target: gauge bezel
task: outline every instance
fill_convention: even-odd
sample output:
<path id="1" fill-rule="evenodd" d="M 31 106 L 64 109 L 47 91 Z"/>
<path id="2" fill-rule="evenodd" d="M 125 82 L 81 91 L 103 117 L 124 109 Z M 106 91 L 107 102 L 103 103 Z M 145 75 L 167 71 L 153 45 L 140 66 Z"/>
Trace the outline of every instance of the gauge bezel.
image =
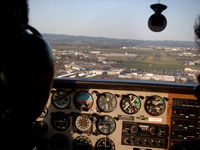
<path id="1" fill-rule="evenodd" d="M 127 114 L 135 114 L 139 112 L 141 108 L 142 104 L 140 97 L 134 94 L 126 94 L 128 95 L 123 95 L 120 102 L 120 107 L 123 112 Z M 132 113 L 130 113 L 123 109 L 125 108 L 122 107 L 123 103 L 123 100 L 124 102 L 125 98 L 127 98 L 131 100 L 129 97 L 131 95 L 132 95 L 138 98 L 139 99 L 140 107 L 137 111 L 135 111 Z"/>
<path id="2" fill-rule="evenodd" d="M 51 97 L 51 102 L 55 108 L 60 109 L 64 109 L 69 108 L 71 101 L 70 95 L 69 95 L 68 91 L 67 91 L 64 89 L 55 89 L 57 90 L 53 90 Z M 57 102 L 55 101 L 58 101 L 57 97 L 56 99 L 55 96 L 62 97 L 58 100 L 62 101 L 60 100 L 64 101 L 62 100 L 66 101 L 67 99 L 67 103 L 63 106 L 55 103 Z M 65 94 L 61 96 L 62 95 L 57 94 L 58 92 L 62 91 L 64 94 L 65 92 Z"/>
<path id="3" fill-rule="evenodd" d="M 96 128 L 101 134 L 105 135 L 109 135 L 113 133 L 116 129 L 116 122 L 114 118 L 108 115 L 102 115 L 104 116 L 99 116 L 96 122 Z M 107 133 L 103 132 L 99 127 L 99 123 L 103 124 L 102 123 L 102 119 L 103 121 L 105 117 L 111 118 L 114 123 L 114 129 L 113 127 L 112 131 L 110 131 Z"/>
<path id="4" fill-rule="evenodd" d="M 92 94 L 87 91 L 81 91 L 77 92 L 74 96 L 74 101 L 73 99 L 75 107 L 80 110 L 83 111 L 88 111 L 92 108 L 94 103 L 94 99 L 92 95 Z M 78 101 L 78 96 L 81 94 L 88 94 L 91 98 L 92 99 L 91 102 L 92 103 L 90 107 L 86 108 L 81 108 L 81 106 Z"/>
<path id="5" fill-rule="evenodd" d="M 160 96 L 156 95 L 151 95 L 153 96 L 148 96 L 145 101 L 144 104 L 144 108 L 147 114 L 151 115 L 152 116 L 158 116 L 162 115 L 165 111 L 167 106 L 166 107 L 166 103 L 165 99 Z M 148 111 L 150 110 L 146 107 L 150 105 L 146 103 L 149 101 L 153 101 L 152 100 L 157 98 L 158 97 L 159 97 L 161 101 L 161 98 L 164 102 L 163 105 L 164 107 L 161 112 L 154 114 L 156 113 L 152 113 Z"/>
<path id="6" fill-rule="evenodd" d="M 117 99 L 115 95 L 109 92 L 103 92 L 105 93 L 98 94 L 97 102 L 97 106 L 100 111 L 100 112 L 104 112 L 108 113 L 114 111 L 116 109 L 117 105 Z M 100 105 L 100 101 L 102 101 L 101 97 L 104 96 L 104 94 L 106 98 L 107 95 L 112 95 L 112 99 L 109 99 L 109 102 L 111 100 L 115 102 L 115 106 L 110 110 L 107 110 L 101 107 L 103 106 Z"/>

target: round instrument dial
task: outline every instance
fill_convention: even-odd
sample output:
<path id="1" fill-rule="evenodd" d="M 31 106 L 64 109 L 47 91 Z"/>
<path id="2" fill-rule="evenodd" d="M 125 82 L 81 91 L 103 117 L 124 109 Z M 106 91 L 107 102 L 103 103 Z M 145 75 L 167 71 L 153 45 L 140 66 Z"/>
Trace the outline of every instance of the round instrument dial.
<path id="1" fill-rule="evenodd" d="M 75 95 L 75 101 L 74 99 L 75 105 L 79 110 L 81 110 L 88 111 L 93 105 L 93 97 L 89 94 L 91 93 L 85 92 L 81 92 Z"/>
<path id="2" fill-rule="evenodd" d="M 54 112 L 56 113 L 51 113 L 51 123 L 54 128 L 55 129 L 59 131 L 64 131 L 68 128 L 70 124 L 70 120 L 68 116 L 63 112 Z"/>
<path id="3" fill-rule="evenodd" d="M 159 96 L 153 95 L 155 96 L 151 96 L 147 98 L 144 105 L 145 111 L 149 114 L 153 116 L 158 116 L 160 115 L 165 111 L 166 105 L 165 99 Z"/>
<path id="4" fill-rule="evenodd" d="M 140 110 L 141 106 L 141 102 L 140 98 L 133 94 L 127 94 L 129 95 L 124 95 L 122 98 L 121 103 L 120 101 L 120 106 L 123 112 L 127 113 L 128 114 L 134 114 L 138 112 Z"/>
<path id="5" fill-rule="evenodd" d="M 41 113 L 39 117 L 42 118 L 46 117 L 46 116 L 48 113 L 48 108 L 46 107 L 45 106 Z"/>
<path id="6" fill-rule="evenodd" d="M 92 144 L 89 138 L 84 136 L 80 136 L 76 138 L 72 141 L 73 146 L 73 150 L 92 150 Z"/>
<path id="7" fill-rule="evenodd" d="M 100 110 L 101 111 L 105 112 L 109 112 L 113 111 L 116 107 L 117 106 L 117 102 L 116 98 L 113 94 L 106 92 L 101 94 L 100 94 L 97 100 L 97 105 Z"/>
<path id="8" fill-rule="evenodd" d="M 90 118 L 88 117 L 90 116 L 85 115 L 81 115 L 77 117 L 75 121 L 75 125 L 77 129 L 83 132 L 87 132 L 90 131 L 90 130 L 92 126 L 92 122 Z"/>
<path id="9" fill-rule="evenodd" d="M 70 142 L 67 136 L 66 136 L 62 134 L 57 134 L 53 136 L 52 137 L 50 142 L 53 150 L 68 150 L 70 147 Z"/>
<path id="10" fill-rule="evenodd" d="M 71 99 L 70 101 L 70 97 L 67 92 L 68 91 L 66 91 L 63 89 L 59 89 L 53 92 L 52 93 L 52 103 L 56 108 L 60 109 L 64 109 L 68 107 L 69 107 L 70 103 Z"/>
<path id="11" fill-rule="evenodd" d="M 114 132 L 116 128 L 116 123 L 114 119 L 115 118 L 113 118 L 110 116 L 104 115 L 106 116 L 103 116 L 99 117 L 96 124 L 97 128 L 97 130 L 101 133 L 105 135 L 108 135 Z"/>
<path id="12" fill-rule="evenodd" d="M 115 150 L 115 145 L 113 141 L 108 138 L 102 138 L 98 140 L 95 145 L 95 150 Z"/>

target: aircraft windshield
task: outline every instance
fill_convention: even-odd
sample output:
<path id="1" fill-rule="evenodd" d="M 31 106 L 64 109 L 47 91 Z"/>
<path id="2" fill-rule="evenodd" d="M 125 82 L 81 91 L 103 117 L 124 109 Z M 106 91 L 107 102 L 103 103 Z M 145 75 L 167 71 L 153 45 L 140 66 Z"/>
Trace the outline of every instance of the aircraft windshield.
<path id="1" fill-rule="evenodd" d="M 200 71 L 200 54 L 197 46 L 195 42 L 195 37 L 193 29 L 195 21 L 200 13 L 200 0 L 162 0 L 158 1 L 168 7 L 161 13 L 167 18 L 167 27 L 161 32 L 152 32 L 148 27 L 148 19 L 154 12 L 149 6 L 158 2 L 157 0 L 41 0 L 30 0 L 30 24 L 38 29 L 51 46 L 55 57 L 55 68 L 56 70 L 55 77 L 60 78 L 84 78 L 107 79 L 119 79 L 165 81 L 169 82 L 188 83 L 196 83 L 196 76 Z"/>

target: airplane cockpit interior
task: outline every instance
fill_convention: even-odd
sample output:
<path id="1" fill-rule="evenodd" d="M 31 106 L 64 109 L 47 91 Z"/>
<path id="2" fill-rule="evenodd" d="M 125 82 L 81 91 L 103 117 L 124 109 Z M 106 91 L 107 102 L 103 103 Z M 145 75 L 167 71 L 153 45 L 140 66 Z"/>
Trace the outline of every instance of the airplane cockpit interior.
<path id="1" fill-rule="evenodd" d="M 73 0 L 29 0 L 29 24 L 26 28 L 27 32 L 41 36 L 48 44 L 51 49 L 55 70 L 49 94 L 41 110 L 40 115 L 32 122 L 31 133 L 37 141 L 34 150 L 153 150 L 194 150 L 200 148 L 200 75 L 200 45 L 198 45 L 200 29 L 200 0 L 194 0 Z M 29 68 L 29 63 L 25 65 L 27 71 L 26 87 L 20 86 L 19 93 L 14 93 L 31 100 L 31 97 L 41 99 L 32 95 L 42 91 L 43 84 L 37 83 L 37 88 L 31 88 L 30 94 L 28 89 L 36 80 L 29 84 L 30 78 L 37 74 L 37 68 Z M 36 62 L 41 66 L 43 61 L 34 56 Z M 22 114 L 28 112 L 29 108 L 25 107 Z M 12 64 L 13 71 L 17 71 L 16 65 Z M 47 76 L 40 77 L 45 81 Z M 34 105 L 34 103 L 28 102 L 27 105 Z M 15 52 L 14 58 L 19 55 Z M 28 116 L 24 115 L 20 120 Z M 34 44 L 30 44 L 35 48 Z"/>

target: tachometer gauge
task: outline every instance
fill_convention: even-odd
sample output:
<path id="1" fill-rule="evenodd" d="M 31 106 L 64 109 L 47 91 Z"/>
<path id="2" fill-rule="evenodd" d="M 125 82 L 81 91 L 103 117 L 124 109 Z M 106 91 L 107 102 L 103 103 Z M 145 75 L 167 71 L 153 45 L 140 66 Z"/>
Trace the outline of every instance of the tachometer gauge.
<path id="1" fill-rule="evenodd" d="M 140 110 L 141 106 L 141 102 L 140 98 L 133 94 L 127 94 L 129 95 L 124 95 L 122 98 L 121 103 L 120 101 L 120 106 L 123 112 L 127 113 L 128 114 L 134 114 L 138 112 Z"/>
<path id="2" fill-rule="evenodd" d="M 109 112 L 113 111 L 116 107 L 117 106 L 117 102 L 116 98 L 113 94 L 106 92 L 105 93 L 99 94 L 97 101 L 97 105 L 100 110 L 101 111 L 105 112 Z"/>
<path id="3" fill-rule="evenodd" d="M 88 115 L 80 115 L 76 117 L 75 122 L 75 126 L 79 131 L 83 132 L 87 132 L 91 131 L 92 125 L 92 121 Z"/>
<path id="4" fill-rule="evenodd" d="M 68 128 L 70 124 L 70 120 L 68 116 L 63 112 L 53 112 L 55 113 L 51 113 L 51 123 L 54 128 L 55 129 L 59 131 L 64 131 Z"/>
<path id="5" fill-rule="evenodd" d="M 85 92 L 81 92 L 75 95 L 75 101 L 74 99 L 75 105 L 79 110 L 81 110 L 88 111 L 93 105 L 93 97 L 89 94 L 91 93 Z"/>
<path id="6" fill-rule="evenodd" d="M 53 150 L 68 150 L 70 147 L 70 142 L 67 136 L 62 134 L 57 134 L 53 136 L 52 137 L 50 142 Z"/>
<path id="7" fill-rule="evenodd" d="M 145 111 L 149 114 L 153 116 L 158 116 L 160 115 L 165 111 L 166 105 L 165 99 L 159 96 L 155 95 L 153 96 L 151 96 L 147 98 L 144 105 Z"/>
<path id="8" fill-rule="evenodd" d="M 84 136 L 80 136 L 76 138 L 72 141 L 73 146 L 73 150 L 92 150 L 92 144 L 89 138 Z"/>
<path id="9" fill-rule="evenodd" d="M 100 116 L 97 121 L 96 126 L 98 131 L 103 134 L 106 135 L 108 135 L 114 132 L 116 128 L 116 123 L 114 119 L 115 118 L 110 117 L 112 116 L 104 115 L 106 116 Z"/>
<path id="10" fill-rule="evenodd" d="M 115 150 L 115 145 L 113 141 L 108 138 L 102 138 L 98 140 L 95 145 L 95 150 Z"/>
<path id="11" fill-rule="evenodd" d="M 63 89 L 59 89 L 54 92 L 51 93 L 53 93 L 52 96 L 52 103 L 55 107 L 59 109 L 63 109 L 69 107 L 70 103 L 70 97 L 67 92 L 68 91 L 66 91 Z"/>

